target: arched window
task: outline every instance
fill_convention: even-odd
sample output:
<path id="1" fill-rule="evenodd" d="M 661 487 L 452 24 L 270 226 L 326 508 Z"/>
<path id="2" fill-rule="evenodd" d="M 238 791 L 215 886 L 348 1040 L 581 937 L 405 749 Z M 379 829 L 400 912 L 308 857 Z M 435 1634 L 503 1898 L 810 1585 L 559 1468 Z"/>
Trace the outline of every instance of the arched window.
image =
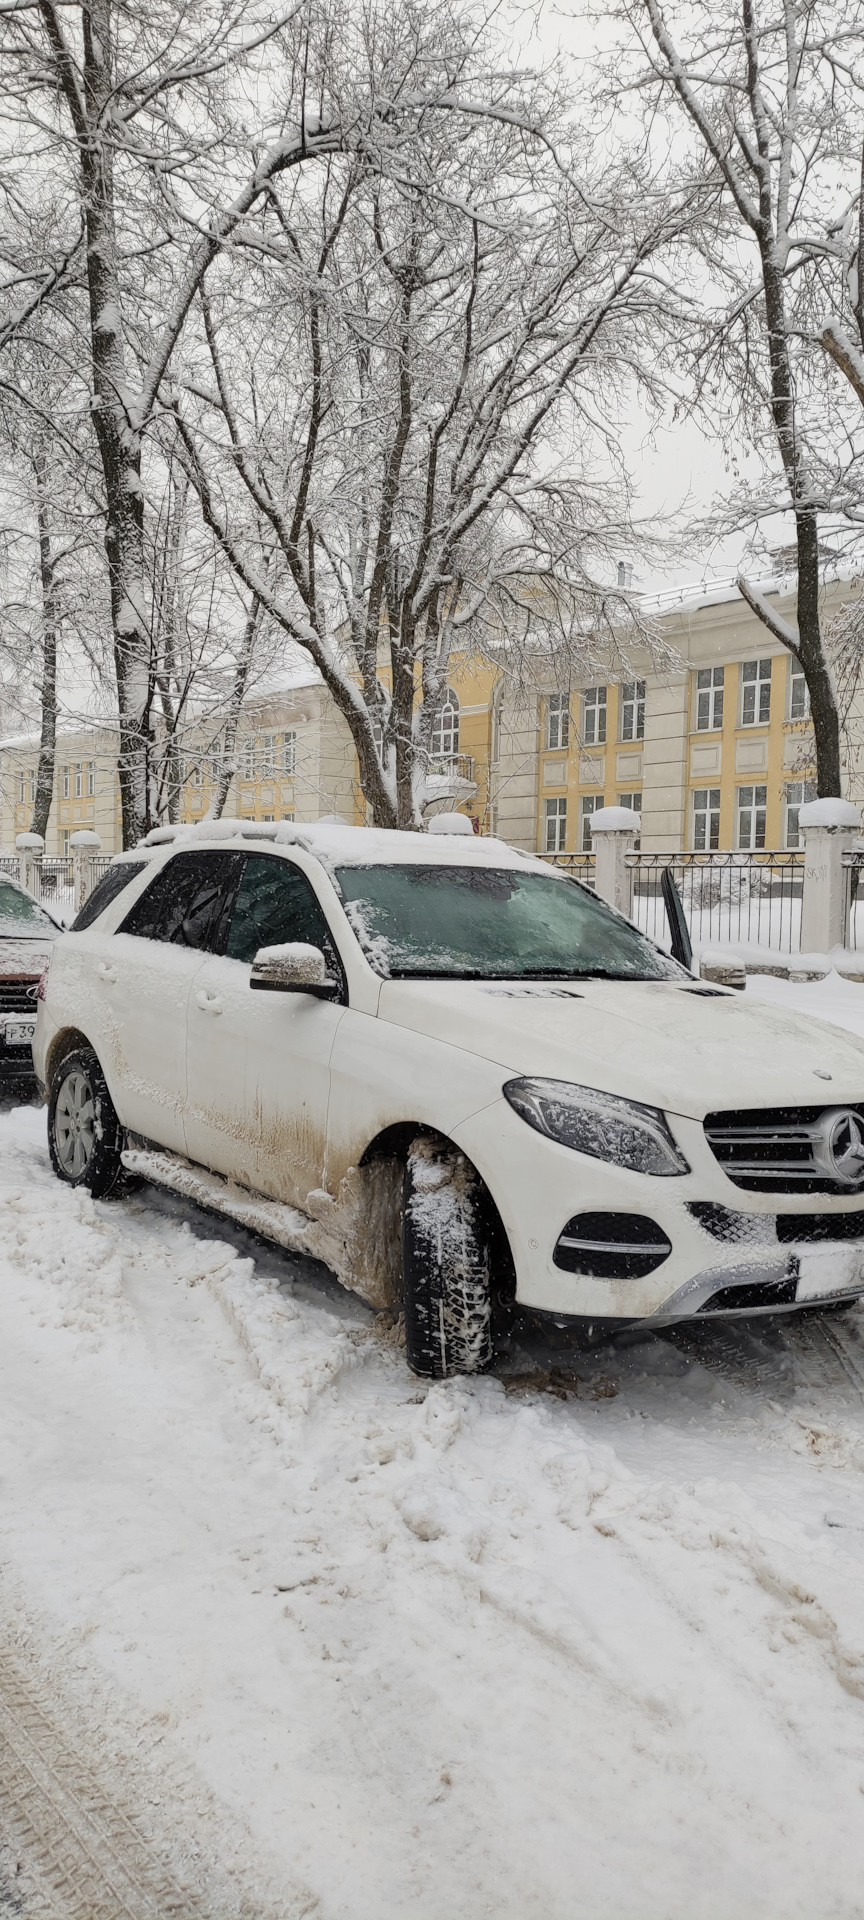
<path id="1" fill-rule="evenodd" d="M 441 697 L 433 724 L 430 743 L 431 756 L 435 759 L 457 754 L 459 750 L 459 702 L 456 694 L 449 686 Z"/>

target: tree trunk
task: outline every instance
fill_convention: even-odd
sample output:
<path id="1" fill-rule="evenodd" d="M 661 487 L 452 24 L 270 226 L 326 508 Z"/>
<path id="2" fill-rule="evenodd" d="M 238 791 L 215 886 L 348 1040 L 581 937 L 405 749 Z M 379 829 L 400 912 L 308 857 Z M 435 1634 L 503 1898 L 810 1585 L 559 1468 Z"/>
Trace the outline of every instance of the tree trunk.
<path id="1" fill-rule="evenodd" d="M 92 415 L 105 485 L 106 535 L 119 731 L 119 775 L 124 849 L 133 845 L 150 829 L 151 821 L 151 706 L 153 690 L 150 641 L 146 616 L 146 582 L 140 429 L 125 402 L 129 389 L 121 324 L 122 301 L 115 222 L 112 117 L 114 101 L 112 0 L 93 0 L 82 10 L 84 96 L 59 60 L 79 146 L 85 230 L 93 380 Z"/>
<path id="2" fill-rule="evenodd" d="M 41 733 L 35 799 L 30 831 L 45 837 L 54 793 L 57 703 L 57 615 L 54 560 L 52 555 L 46 496 L 46 467 L 44 449 L 39 447 L 34 458 L 36 485 L 43 638 L 43 655 L 41 697 Z"/>
<path id="3" fill-rule="evenodd" d="M 824 650 L 819 609 L 819 534 L 817 509 L 809 503 L 809 488 L 797 441 L 792 372 L 789 360 L 789 337 L 782 275 L 776 264 L 774 234 L 759 239 L 765 295 L 771 381 L 771 405 L 778 445 L 795 515 L 798 565 L 797 612 L 799 639 L 798 653 L 810 696 L 816 755 L 818 797 L 841 797 L 841 756 L 840 723 L 835 687 Z"/>
<path id="4" fill-rule="evenodd" d="M 817 793 L 820 798 L 840 797 L 841 793 L 841 753 L 840 720 L 834 682 L 824 651 L 819 610 L 819 545 L 817 521 L 815 511 L 796 512 L 798 564 L 797 612 L 799 637 L 798 655 L 804 672 L 810 698 L 816 753 Z"/>
<path id="5" fill-rule="evenodd" d="M 253 599 L 246 623 L 236 668 L 223 739 L 222 763 L 215 797 L 210 809 L 210 817 L 217 819 L 221 818 L 236 770 L 236 743 L 240 716 L 249 678 L 262 609 L 260 600 L 256 594 Z"/>

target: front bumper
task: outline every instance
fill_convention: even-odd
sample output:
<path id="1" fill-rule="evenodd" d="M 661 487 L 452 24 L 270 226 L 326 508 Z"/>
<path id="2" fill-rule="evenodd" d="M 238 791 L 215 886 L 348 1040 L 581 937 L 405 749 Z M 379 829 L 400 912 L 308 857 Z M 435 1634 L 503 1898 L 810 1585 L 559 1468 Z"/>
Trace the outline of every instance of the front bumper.
<path id="1" fill-rule="evenodd" d="M 699 1122 L 669 1114 L 671 1129 L 692 1171 L 668 1178 L 644 1176 L 574 1152 L 533 1131 L 502 1098 L 456 1129 L 455 1138 L 485 1179 L 501 1215 L 515 1264 L 517 1303 L 560 1319 L 664 1325 L 689 1318 L 789 1311 L 797 1307 L 854 1299 L 864 1293 L 864 1196 L 843 1197 L 746 1192 L 732 1184 L 715 1158 Z M 563 1270 L 554 1260 L 555 1246 L 569 1220 L 585 1211 L 643 1215 L 671 1242 L 671 1253 L 650 1273 L 640 1278 L 608 1277 Z M 823 1227 L 836 1217 L 838 1239 L 812 1237 L 817 1214 Z M 731 1237 L 706 1223 L 711 1215 L 723 1215 L 737 1223 Z M 801 1217 L 801 1239 L 796 1238 L 795 1218 Z"/>

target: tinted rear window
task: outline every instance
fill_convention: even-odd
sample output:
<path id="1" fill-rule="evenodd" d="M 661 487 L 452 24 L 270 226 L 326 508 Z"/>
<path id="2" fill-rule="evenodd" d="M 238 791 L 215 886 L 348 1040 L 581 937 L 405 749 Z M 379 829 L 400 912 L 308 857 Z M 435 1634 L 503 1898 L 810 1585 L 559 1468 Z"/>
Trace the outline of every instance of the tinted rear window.
<path id="1" fill-rule="evenodd" d="M 108 869 L 98 882 L 75 918 L 71 930 L 80 931 L 90 926 L 146 865 L 145 860 L 122 864 Z"/>

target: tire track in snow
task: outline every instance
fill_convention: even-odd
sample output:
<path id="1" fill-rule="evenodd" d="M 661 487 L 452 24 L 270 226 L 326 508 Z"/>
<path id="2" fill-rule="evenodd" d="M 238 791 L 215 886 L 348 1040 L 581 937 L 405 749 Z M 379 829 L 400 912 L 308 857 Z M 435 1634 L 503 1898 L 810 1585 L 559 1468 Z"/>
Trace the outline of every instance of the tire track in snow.
<path id="1" fill-rule="evenodd" d="M 205 1920 L 205 1910 L 188 1887 L 182 1888 L 136 1825 L 57 1726 L 50 1702 L 7 1648 L 0 1648 L 0 1809 L 4 1830 L 35 1866 L 57 1920 Z"/>

